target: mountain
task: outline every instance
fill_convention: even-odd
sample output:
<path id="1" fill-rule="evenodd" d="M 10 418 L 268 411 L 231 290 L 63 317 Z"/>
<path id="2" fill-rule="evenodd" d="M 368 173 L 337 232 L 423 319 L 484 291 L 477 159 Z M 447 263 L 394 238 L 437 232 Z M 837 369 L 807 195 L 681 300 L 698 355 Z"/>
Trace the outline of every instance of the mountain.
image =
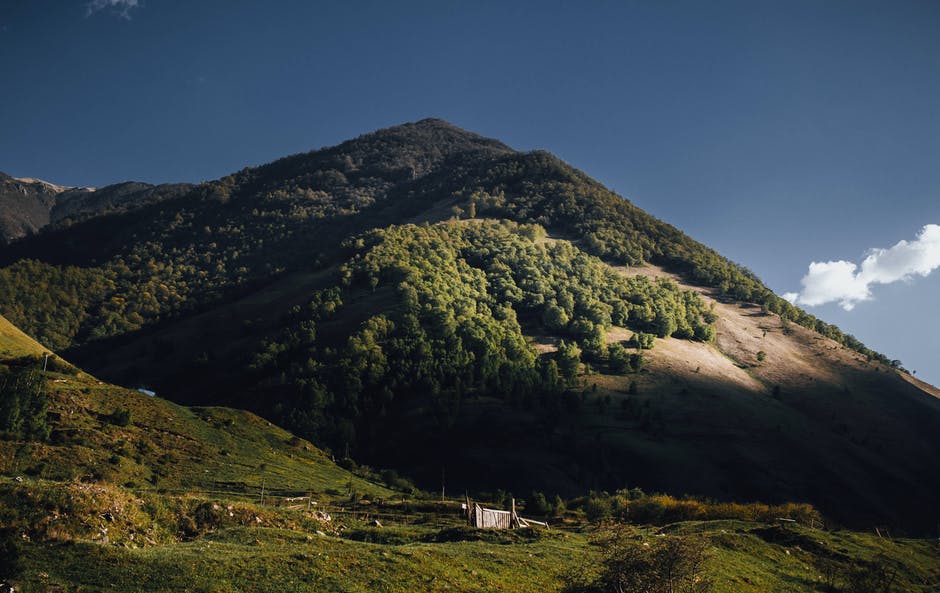
<path id="1" fill-rule="evenodd" d="M 154 185 L 140 182 L 125 182 L 95 189 L 75 188 L 64 191 L 58 195 L 50 213 L 50 223 L 56 226 L 67 226 L 97 216 L 119 213 L 135 209 L 147 205 L 178 197 L 191 190 L 192 184 L 182 183 Z"/>
<path id="2" fill-rule="evenodd" d="M 914 380 L 888 358 L 774 295 L 753 274 L 643 211 L 546 151 L 521 152 L 438 120 L 422 120 L 242 171 L 135 209 L 48 230 L 0 248 L 0 313 L 97 376 L 122 385 L 145 385 L 177 403 L 245 407 L 325 447 L 375 465 L 395 468 L 434 490 L 444 473 L 449 490 L 579 493 L 638 486 L 647 491 L 694 494 L 722 500 L 809 501 L 837 520 L 851 525 L 892 524 L 914 531 L 932 530 L 937 518 L 936 493 L 940 487 L 940 401 L 934 388 Z"/>
<path id="3" fill-rule="evenodd" d="M 192 186 L 186 183 L 155 185 L 137 182 L 126 182 L 100 188 L 79 188 L 59 186 L 42 180 L 12 177 L 0 172 L 0 243 L 6 243 L 33 234 L 50 225 L 64 227 L 96 216 L 123 212 L 175 197 L 187 192 Z"/>
<path id="4" fill-rule="evenodd" d="M 0 172 L 0 241 L 5 242 L 31 234 L 49 223 L 49 213 L 55 202 L 56 195 L 62 192 L 64 188 L 36 180 L 18 180 Z"/>

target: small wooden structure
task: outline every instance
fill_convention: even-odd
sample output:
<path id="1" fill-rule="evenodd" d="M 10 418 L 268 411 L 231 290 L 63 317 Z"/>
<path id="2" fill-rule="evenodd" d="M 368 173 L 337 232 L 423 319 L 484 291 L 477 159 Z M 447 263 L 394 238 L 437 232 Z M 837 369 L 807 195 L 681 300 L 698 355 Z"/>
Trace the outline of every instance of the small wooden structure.
<path id="1" fill-rule="evenodd" d="M 470 500 L 467 495 L 464 509 L 468 523 L 471 527 L 490 529 L 512 529 L 537 525 L 548 528 L 548 523 L 531 519 L 522 518 L 517 514 L 515 506 L 515 499 L 512 499 L 510 511 L 499 510 L 486 508 Z"/>

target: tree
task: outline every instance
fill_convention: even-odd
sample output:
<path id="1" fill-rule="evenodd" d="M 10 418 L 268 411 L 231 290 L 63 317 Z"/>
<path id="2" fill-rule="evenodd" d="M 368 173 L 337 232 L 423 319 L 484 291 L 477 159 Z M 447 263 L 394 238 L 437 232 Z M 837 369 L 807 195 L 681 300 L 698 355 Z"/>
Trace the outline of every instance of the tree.
<path id="1" fill-rule="evenodd" d="M 543 324 L 550 330 L 563 330 L 567 325 L 569 321 L 569 318 L 565 310 L 558 306 L 556 302 L 551 302 L 545 307 L 542 317 Z"/>
<path id="2" fill-rule="evenodd" d="M 758 362 L 763 362 L 766 358 L 766 352 L 762 351 L 758 351 L 756 357 Z"/>
<path id="3" fill-rule="evenodd" d="M 655 343 L 655 337 L 653 334 L 642 332 L 636 332 L 633 336 L 633 341 L 638 349 L 652 349 Z"/>
<path id="4" fill-rule="evenodd" d="M 527 512 L 539 515 L 547 515 L 551 511 L 551 507 L 547 501 L 545 495 L 541 492 L 533 491 L 526 501 L 525 508 Z"/>
<path id="5" fill-rule="evenodd" d="M 570 383 L 576 378 L 580 369 L 580 350 L 575 344 L 562 341 L 559 345 L 556 359 L 561 376 Z"/>
<path id="6" fill-rule="evenodd" d="M 48 405 L 47 397 L 43 391 L 43 381 L 41 372 L 32 366 L 0 373 L 0 431 L 32 440 L 44 441 L 48 439 L 51 430 L 46 421 Z"/>
<path id="7" fill-rule="evenodd" d="M 610 344 L 608 347 L 608 364 L 611 371 L 620 374 L 625 373 L 631 370 L 630 352 L 620 344 Z"/>
<path id="8" fill-rule="evenodd" d="M 552 504 L 552 512 L 553 516 L 558 517 L 563 517 L 567 510 L 566 505 L 564 501 L 557 493 Z"/>

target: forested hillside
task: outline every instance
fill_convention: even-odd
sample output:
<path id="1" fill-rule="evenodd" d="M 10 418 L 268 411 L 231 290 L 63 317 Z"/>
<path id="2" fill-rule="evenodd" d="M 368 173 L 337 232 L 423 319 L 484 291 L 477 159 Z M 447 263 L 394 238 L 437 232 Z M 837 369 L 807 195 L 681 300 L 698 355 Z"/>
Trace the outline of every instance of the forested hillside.
<path id="1" fill-rule="evenodd" d="M 523 153 L 434 119 L 372 133 L 333 147 L 289 157 L 126 208 L 115 200 L 109 215 L 71 221 L 0 248 L 0 312 L 39 340 L 102 378 L 130 386 L 149 386 L 179 402 L 247 407 L 340 454 L 399 470 L 433 487 L 444 469 L 458 489 L 536 488 L 570 495 L 590 488 L 615 490 L 626 484 L 720 498 L 811 501 L 849 523 L 884 520 L 921 530 L 940 471 L 936 457 L 939 402 L 909 380 L 884 356 L 772 294 L 754 275 L 623 199 L 545 151 Z M 837 470 L 843 473 L 821 482 L 810 474 Z"/>

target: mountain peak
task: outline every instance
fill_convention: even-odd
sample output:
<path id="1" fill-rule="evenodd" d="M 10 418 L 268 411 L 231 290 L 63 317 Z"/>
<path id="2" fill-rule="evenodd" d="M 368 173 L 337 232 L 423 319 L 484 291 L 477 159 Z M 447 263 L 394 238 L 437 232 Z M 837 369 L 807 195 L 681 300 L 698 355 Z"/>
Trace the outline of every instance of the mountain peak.
<path id="1" fill-rule="evenodd" d="M 362 135 L 355 139 L 339 145 L 341 147 L 352 144 L 377 140 L 394 142 L 413 146 L 429 152 L 440 151 L 443 155 L 464 151 L 485 150 L 499 152 L 512 152 L 511 148 L 498 140 L 486 137 L 464 129 L 440 118 L 426 118 L 415 122 L 408 122 L 381 129 Z M 383 144 L 381 148 L 387 150 L 391 146 Z"/>

